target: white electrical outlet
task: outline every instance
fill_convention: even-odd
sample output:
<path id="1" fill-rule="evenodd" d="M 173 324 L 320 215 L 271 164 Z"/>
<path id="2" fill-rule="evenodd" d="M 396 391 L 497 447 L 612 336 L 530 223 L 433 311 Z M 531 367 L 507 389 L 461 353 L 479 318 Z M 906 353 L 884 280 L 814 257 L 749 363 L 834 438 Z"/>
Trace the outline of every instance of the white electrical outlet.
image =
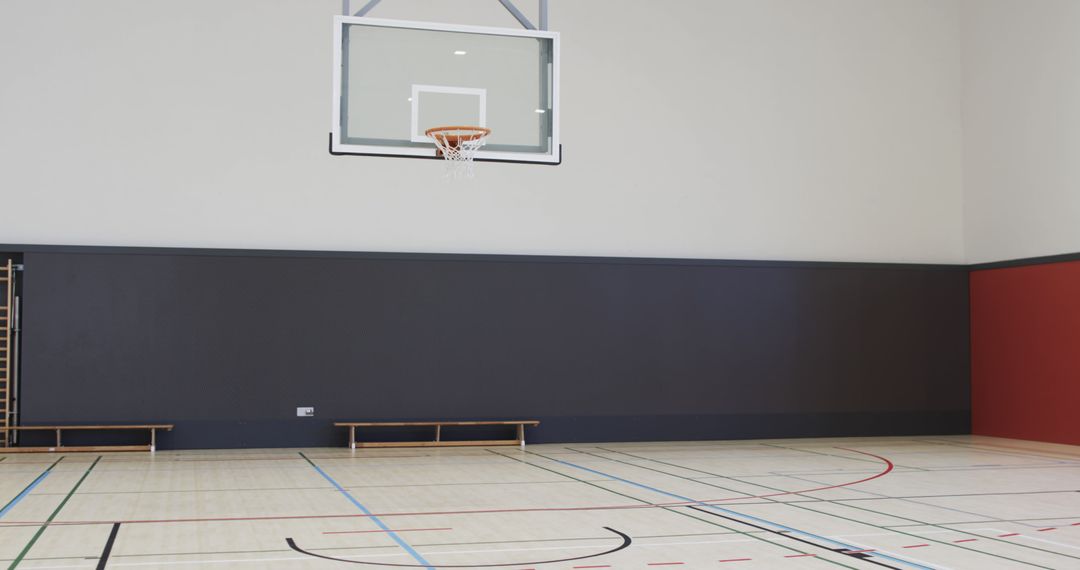
<path id="1" fill-rule="evenodd" d="M 315 413 L 314 412 L 314 407 L 298 407 L 296 410 L 296 415 L 299 417 L 314 417 Z"/>

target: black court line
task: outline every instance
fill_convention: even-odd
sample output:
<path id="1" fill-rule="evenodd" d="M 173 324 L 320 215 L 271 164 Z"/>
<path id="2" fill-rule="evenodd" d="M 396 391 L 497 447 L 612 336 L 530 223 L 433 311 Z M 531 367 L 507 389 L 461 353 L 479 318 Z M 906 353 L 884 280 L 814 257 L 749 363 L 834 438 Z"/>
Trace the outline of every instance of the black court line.
<path id="1" fill-rule="evenodd" d="M 886 526 L 870 523 L 865 521 L 807 507 L 799 507 L 819 514 L 850 521 L 917 538 L 923 541 L 934 543 L 944 546 L 966 550 L 980 554 L 1025 565 L 1048 570 L 1052 570 L 1052 567 L 1042 565 L 1034 562 L 1026 561 L 985 550 L 970 547 L 899 530 L 894 526 Z M 979 540 L 990 539 L 990 537 L 972 532 L 931 523 L 923 523 L 915 526 L 926 528 L 933 527 L 975 537 Z M 915 520 L 908 517 L 847 505 L 841 502 L 837 502 L 833 504 L 900 519 Z M 1010 542 L 997 539 L 991 539 L 1014 546 L 1020 546 L 1061 556 L 1073 558 L 1072 556 L 1058 552 L 1033 547 L 1016 542 Z M 982 523 L 991 523 L 994 521 L 982 521 Z"/>
<path id="2" fill-rule="evenodd" d="M 575 557 L 551 560 L 519 562 L 492 564 L 477 564 L 455 565 L 437 564 L 441 568 L 489 568 L 515 566 L 531 566 L 576 561 L 605 556 L 623 550 L 631 545 L 632 540 L 628 535 L 609 527 L 602 527 L 619 536 L 622 540 L 621 544 L 611 549 L 598 553 Z M 429 568 L 429 565 L 388 563 L 343 559 L 317 554 L 303 550 L 297 546 L 292 538 L 285 539 L 290 547 L 300 553 L 310 556 L 339 562 L 366 565 L 412 568 Z"/>
<path id="3" fill-rule="evenodd" d="M 766 532 L 787 538 L 825 550 L 891 569 L 898 570 L 902 569 L 884 563 L 872 558 L 868 553 L 854 552 L 849 548 L 833 548 L 805 539 L 797 537 L 792 532 L 785 530 L 775 530 L 710 510 L 702 509 L 696 506 L 688 506 L 689 509 L 715 516 L 751 527 Z M 665 471 L 644 466 L 567 447 L 569 449 L 607 461 L 619 463 L 689 481 L 698 481 L 687 477 L 676 475 Z M 697 469 L 684 467 L 623 452 L 613 452 L 632 457 L 643 459 L 682 468 L 689 471 L 705 472 Z M 744 492 L 707 483 L 701 483 L 737 493 Z M 738 482 L 745 483 L 734 478 L 718 475 L 716 476 Z M 774 500 L 772 504 L 783 505 L 788 502 Z M 759 487 L 776 490 L 762 485 L 752 484 Z M 605 451 L 612 451 L 601 447 L 596 447 Z"/>
<path id="4" fill-rule="evenodd" d="M 731 532 L 761 541 L 776 547 L 800 554 L 807 554 L 801 550 L 781 543 L 767 540 L 748 531 L 719 524 L 719 523 L 698 517 L 679 509 L 672 507 L 663 507 L 664 510 L 674 514 L 687 517 L 702 523 L 717 526 Z M 647 504 L 651 504 L 643 499 L 608 488 L 595 482 L 589 481 L 527 461 L 488 449 L 490 453 L 540 469 L 557 474 L 570 479 L 581 482 L 601 490 Z M 819 558 L 824 562 L 853 570 L 854 567 L 826 558 Z M 524 454 L 535 455 L 553 461 L 559 461 L 534 452 L 525 451 Z"/>
<path id="5" fill-rule="evenodd" d="M 986 551 L 946 542 L 899 530 L 894 526 L 886 526 L 823 511 L 799 504 L 810 501 L 779 501 L 775 504 L 780 504 L 892 532 L 951 547 L 965 550 L 1039 568 L 1050 568 L 1033 563 Z M 929 523 L 908 517 L 847 504 L 848 499 L 835 499 L 822 502 L 891 517 L 920 523 L 920 526 L 931 526 L 976 537 L 988 538 L 979 534 Z M 768 489 L 773 488 L 759 483 L 750 483 L 736 477 L 720 475 L 699 469 L 633 454 L 615 451 L 615 453 L 651 462 L 701 473 L 707 473 L 730 480 L 754 485 Z M 1072 558 L 1070 555 L 1008 541 L 1000 541 L 1008 544 L 1020 546 Z M 871 499 L 850 499 L 853 500 L 881 500 L 891 498 L 887 496 L 881 496 Z M 661 471 L 655 470 L 677 478 L 681 476 Z M 979 521 L 980 524 L 991 523 L 995 521 Z M 640 468 L 654 470 L 640 465 L 634 465 Z M 817 482 L 809 479 L 805 481 Z M 859 492 L 874 494 L 864 491 Z"/>
<path id="6" fill-rule="evenodd" d="M 417 547 L 471 546 L 540 543 L 604 540 L 608 537 L 573 537 L 569 538 L 535 539 L 488 541 L 421 543 L 413 543 Z M 178 552 L 157 552 L 130 554 L 116 554 L 111 557 L 115 559 L 128 558 L 141 558 L 159 556 L 198 556 L 221 555 L 287 553 L 292 550 L 288 548 L 224 551 Z M 713 537 L 727 536 L 740 533 L 731 530 L 731 532 L 699 533 L 660 535 L 641 535 L 637 539 L 672 538 Z M 322 551 L 360 551 L 393 548 L 387 545 L 370 546 L 330 547 L 318 549 Z M 85 558 L 74 556 L 37 556 L 29 559 L 37 561 L 81 560 Z"/>
<path id="7" fill-rule="evenodd" d="M 115 523 L 113 526 L 101 555 L 97 566 L 97 570 L 103 570 L 105 569 L 120 527 L 122 523 Z"/>
<path id="8" fill-rule="evenodd" d="M 776 503 L 812 512 L 905 535 L 946 546 L 967 550 L 981 554 L 1040 568 L 1050 568 L 1041 565 L 982 550 L 967 547 L 898 530 L 896 526 L 886 526 L 844 516 L 834 513 L 820 510 L 798 504 L 794 501 Z M 988 538 L 983 535 L 951 528 L 907 517 L 846 504 L 847 499 L 837 499 L 823 502 L 891 517 L 902 520 L 907 520 L 920 523 L 920 526 L 931 526 L 982 538 Z M 614 452 L 624 455 L 656 463 L 702 473 L 710 473 L 705 471 L 643 456 L 620 452 Z M 1009 544 L 1019 546 L 1072 558 L 1070 555 L 1008 541 L 999 541 Z M 714 474 L 718 476 L 738 482 L 744 482 L 739 478 Z M 890 497 L 880 495 L 872 500 L 890 499 Z M 680 476 L 662 471 L 657 471 L 680 479 Z M 773 488 L 757 483 L 753 484 L 765 488 Z M 990 523 L 994 521 L 979 521 L 979 524 Z M 821 483 L 810 479 L 801 479 L 816 483 Z M 647 467 L 635 465 L 644 469 L 652 469 Z M 865 493 L 879 495 L 866 491 L 859 491 Z"/>
<path id="9" fill-rule="evenodd" d="M 858 492 L 872 496 L 863 498 L 860 500 L 893 500 L 912 503 L 919 505 L 928 506 L 938 509 L 949 511 L 975 517 L 982 517 L 988 519 L 995 518 L 984 514 L 964 510 L 942 505 L 935 504 L 930 502 L 917 500 L 916 498 L 907 498 L 893 497 L 869 491 L 859 490 Z M 816 481 L 806 477 L 788 475 L 787 478 L 813 483 L 819 483 Z M 834 499 L 838 502 L 842 502 L 847 499 Z M 901 519 L 906 517 L 897 517 Z"/>
<path id="10" fill-rule="evenodd" d="M 869 554 L 860 552 L 851 552 L 847 549 L 841 548 L 832 548 L 795 536 L 788 532 L 771 529 L 724 515 L 720 513 L 694 506 L 689 506 L 688 508 L 703 513 L 722 518 L 780 536 L 821 549 L 846 556 L 858 559 L 858 560 L 894 570 L 902 570 L 902 569 L 871 558 Z"/>
<path id="11" fill-rule="evenodd" d="M 980 540 L 990 541 L 1028 549 L 1067 558 L 1080 559 L 1076 556 L 1070 555 L 1063 552 L 1046 549 L 1014 541 L 1007 541 L 1000 538 L 981 534 L 971 531 L 958 529 L 945 525 L 966 524 L 992 524 L 999 521 L 992 520 L 978 521 L 974 523 L 931 523 L 906 516 L 848 504 L 842 499 L 832 503 L 847 508 L 886 516 L 897 519 L 911 521 L 919 524 L 914 526 L 938 528 L 974 537 Z M 971 548 L 898 530 L 899 525 L 887 526 L 866 522 L 861 523 L 879 528 L 892 530 L 899 533 L 922 539 L 926 541 L 968 550 L 1006 560 L 1040 568 L 1051 568 L 1037 563 L 1018 559 L 975 548 Z M 850 521 L 859 522 L 858 520 L 804 506 L 797 506 L 803 509 Z M 911 501 L 925 506 L 938 507 L 934 504 Z M 885 496 L 878 500 L 889 499 Z"/>

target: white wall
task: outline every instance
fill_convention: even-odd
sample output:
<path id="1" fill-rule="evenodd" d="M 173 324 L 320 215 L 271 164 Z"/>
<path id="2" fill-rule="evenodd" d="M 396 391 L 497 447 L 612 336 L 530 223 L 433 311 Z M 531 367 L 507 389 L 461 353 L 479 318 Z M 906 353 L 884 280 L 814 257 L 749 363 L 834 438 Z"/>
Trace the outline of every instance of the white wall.
<path id="1" fill-rule="evenodd" d="M 552 0 L 551 28 L 563 32 L 563 166 L 481 164 L 475 182 L 446 184 L 437 161 L 328 156 L 331 20 L 341 0 L 0 0 L 0 243 L 27 243 L 825 260 L 963 262 L 961 87 L 958 3 L 948 0 Z M 370 15 L 515 27 L 516 23 L 494 0 L 386 0 Z M 617 145 L 646 132 L 664 139 L 650 156 L 628 152 Z"/>
<path id="2" fill-rule="evenodd" d="M 967 0 L 964 5 L 965 80 L 964 85 L 966 194 L 965 205 L 966 246 L 970 262 L 978 262 L 1080 252 L 1080 0 Z"/>

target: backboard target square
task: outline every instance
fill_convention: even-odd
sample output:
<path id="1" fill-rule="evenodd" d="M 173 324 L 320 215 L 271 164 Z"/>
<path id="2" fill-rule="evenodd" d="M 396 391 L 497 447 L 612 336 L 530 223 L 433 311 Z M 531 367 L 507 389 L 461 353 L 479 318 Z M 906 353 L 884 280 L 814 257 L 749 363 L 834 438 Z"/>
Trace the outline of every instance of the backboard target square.
<path id="1" fill-rule="evenodd" d="M 413 85 L 410 100 L 412 107 L 411 134 L 413 142 L 430 143 L 430 138 L 424 133 L 427 129 L 436 126 L 464 125 L 487 127 L 486 89 L 462 87 L 423 85 Z"/>

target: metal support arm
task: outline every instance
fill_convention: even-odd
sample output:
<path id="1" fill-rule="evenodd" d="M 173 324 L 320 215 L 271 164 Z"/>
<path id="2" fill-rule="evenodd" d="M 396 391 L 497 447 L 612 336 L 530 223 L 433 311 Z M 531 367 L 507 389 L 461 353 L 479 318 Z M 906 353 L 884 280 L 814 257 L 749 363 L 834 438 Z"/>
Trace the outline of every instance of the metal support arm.
<path id="1" fill-rule="evenodd" d="M 502 5 L 515 17 L 524 28 L 532 30 L 537 30 L 536 26 L 532 24 L 526 16 L 513 4 L 511 0 L 499 0 Z"/>
<path id="2" fill-rule="evenodd" d="M 357 12 L 353 13 L 351 7 L 351 0 L 343 0 L 343 14 L 359 17 L 365 16 L 369 12 L 377 5 L 379 4 L 381 0 L 370 0 Z"/>
<path id="3" fill-rule="evenodd" d="M 524 28 L 532 30 L 539 29 L 513 4 L 512 0 L 498 0 L 505 8 Z M 359 17 L 364 16 L 379 4 L 382 0 L 369 0 L 361 9 L 354 13 L 352 11 L 351 0 L 342 0 L 343 6 L 342 10 L 343 14 Z M 548 0 L 539 0 L 539 21 L 540 23 L 539 30 L 548 30 Z"/>

